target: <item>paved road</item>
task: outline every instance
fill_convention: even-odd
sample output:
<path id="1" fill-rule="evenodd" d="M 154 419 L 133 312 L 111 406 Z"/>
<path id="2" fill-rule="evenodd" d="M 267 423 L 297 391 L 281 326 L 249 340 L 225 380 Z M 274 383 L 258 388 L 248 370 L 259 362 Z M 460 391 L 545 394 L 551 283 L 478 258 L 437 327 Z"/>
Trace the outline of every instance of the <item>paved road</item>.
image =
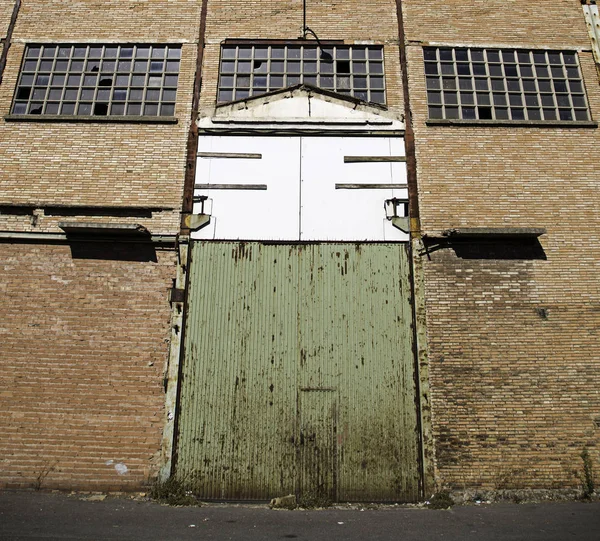
<path id="1" fill-rule="evenodd" d="M 0 491 L 0 539 L 21 540 L 41 539 L 48 540 L 230 540 L 248 541 L 294 539 L 315 541 L 354 540 L 380 540 L 507 541 L 522 540 L 531 541 L 600 540 L 600 502 L 586 503 L 503 504 L 455 507 L 450 510 L 437 511 L 419 508 L 400 508 L 388 507 L 376 510 L 340 509 L 305 511 L 271 510 L 264 506 L 211 505 L 198 508 L 172 508 L 151 502 L 109 498 L 103 501 L 81 501 L 81 497 L 55 493 Z"/>

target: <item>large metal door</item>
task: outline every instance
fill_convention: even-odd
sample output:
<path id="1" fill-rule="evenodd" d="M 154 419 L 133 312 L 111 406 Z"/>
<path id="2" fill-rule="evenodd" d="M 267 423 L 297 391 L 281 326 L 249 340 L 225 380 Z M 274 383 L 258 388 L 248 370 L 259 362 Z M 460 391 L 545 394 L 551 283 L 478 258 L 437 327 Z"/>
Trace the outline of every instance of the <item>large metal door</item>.
<path id="1" fill-rule="evenodd" d="M 420 470 L 409 273 L 407 245 L 399 243 L 352 244 L 348 243 L 270 244 L 255 242 L 218 242 L 196 241 L 192 246 L 176 455 L 176 475 L 203 498 L 230 499 L 265 499 L 292 493 L 346 500 L 413 501 L 419 497 Z"/>

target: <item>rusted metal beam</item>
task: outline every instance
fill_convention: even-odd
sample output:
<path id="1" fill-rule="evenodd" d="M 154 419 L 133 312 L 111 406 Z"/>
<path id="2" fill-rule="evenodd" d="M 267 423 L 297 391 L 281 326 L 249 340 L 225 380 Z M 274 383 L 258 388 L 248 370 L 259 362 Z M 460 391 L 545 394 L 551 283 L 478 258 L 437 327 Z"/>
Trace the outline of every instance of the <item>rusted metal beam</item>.
<path id="1" fill-rule="evenodd" d="M 372 184 L 366 183 L 358 183 L 354 184 L 336 183 L 335 185 L 335 189 L 399 189 L 406 188 L 408 184 L 404 184 L 380 183 L 381 184 L 373 183 Z"/>
<path id="2" fill-rule="evenodd" d="M 409 83 L 406 50 L 406 37 L 404 27 L 403 11 L 402 0 L 396 0 L 399 46 L 399 52 L 405 114 L 405 139 L 408 187 L 409 197 L 409 216 L 411 220 L 411 236 L 420 237 L 420 217 L 418 195 L 417 170 L 415 144 L 412 116 L 410 101 Z"/>
<path id="3" fill-rule="evenodd" d="M 21 4 L 21 0 L 15 0 L 11 17 L 7 31 L 6 37 L 1 41 L 4 45 L 0 59 L 0 85 L 2 82 L 5 68 L 10 47 L 11 46 L 12 36 L 16 23 Z"/>
<path id="4" fill-rule="evenodd" d="M 207 158 L 225 158 L 254 159 L 262 159 L 262 154 L 258 153 L 236 153 L 214 152 L 198 152 L 197 155 L 198 157 Z"/>
<path id="5" fill-rule="evenodd" d="M 376 163 L 401 162 L 406 162 L 406 156 L 344 156 L 344 163 L 367 163 L 371 162 Z"/>
<path id="6" fill-rule="evenodd" d="M 197 57 L 196 70 L 194 82 L 190 128 L 188 133 L 186 167 L 184 183 L 181 221 L 180 228 L 180 235 L 189 235 L 190 231 L 186 219 L 193 211 L 193 197 L 196 169 L 196 165 L 198 145 L 198 130 L 197 121 L 199 106 L 200 91 L 202 84 L 202 67 L 204 51 L 204 43 L 206 30 L 207 8 L 208 0 L 202 0 L 199 34 L 198 39 Z"/>
<path id="7" fill-rule="evenodd" d="M 233 190 L 267 190 L 267 184 L 195 184 L 194 189 L 210 189 Z"/>
<path id="8" fill-rule="evenodd" d="M 418 411 L 419 433 L 421 441 L 420 459 L 421 477 L 421 497 L 427 496 L 435 492 L 434 447 L 431 423 L 431 405 L 429 393 L 429 368 L 426 329 L 426 315 L 423 262 L 419 255 L 419 247 L 422 247 L 420 217 L 418 194 L 418 185 L 415 141 L 409 88 L 408 65 L 406 52 L 407 42 L 404 25 L 403 6 L 402 0 L 396 0 L 400 64 L 402 79 L 405 116 L 405 146 L 407 162 L 407 174 L 410 227 L 411 272 L 410 285 L 412 294 L 413 340 L 415 371 L 415 381 L 417 393 L 416 403 Z"/>

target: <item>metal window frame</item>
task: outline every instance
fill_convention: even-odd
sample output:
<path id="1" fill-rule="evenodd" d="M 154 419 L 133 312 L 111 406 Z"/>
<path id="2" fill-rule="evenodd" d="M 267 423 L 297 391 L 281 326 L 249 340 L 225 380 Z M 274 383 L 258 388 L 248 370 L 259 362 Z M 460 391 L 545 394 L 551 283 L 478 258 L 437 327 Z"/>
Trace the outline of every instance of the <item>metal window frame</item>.
<path id="1" fill-rule="evenodd" d="M 587 122 L 591 120 L 589 105 L 581 72 L 578 55 L 574 51 L 552 50 L 437 46 L 433 47 L 423 47 L 424 67 L 428 108 L 430 120 L 444 119 L 451 120 L 488 121 Z"/>
<path id="2" fill-rule="evenodd" d="M 32 118 L 48 116 L 66 118 L 141 117 L 172 117 L 175 113 L 181 57 L 181 45 L 174 44 L 86 43 L 30 43 L 25 46 L 20 71 L 11 106 L 12 117 L 21 116 Z M 48 77 L 47 81 L 37 84 L 40 77 Z M 156 51 L 162 51 L 162 57 L 155 55 Z M 176 77 L 174 81 L 167 81 L 167 77 Z M 101 84 L 110 78 L 110 84 Z M 21 90 L 29 95 L 20 94 Z"/>
<path id="3" fill-rule="evenodd" d="M 385 63 L 382 45 L 345 45 L 337 43 L 322 43 L 322 50 L 316 43 L 258 42 L 235 42 L 225 41 L 221 45 L 217 94 L 217 103 L 224 103 L 261 95 L 273 91 L 303 83 L 315 86 L 365 101 L 382 105 L 386 104 Z M 339 62 L 349 61 L 348 73 L 338 72 Z M 331 55 L 332 61 L 327 62 L 320 58 L 321 50 Z M 258 72 L 254 62 L 266 62 L 266 68 Z M 364 78 L 364 88 L 356 86 L 357 78 Z M 364 64 L 364 73 L 354 71 L 359 64 Z M 224 63 L 233 63 L 232 70 L 224 70 Z M 272 56 L 275 50 L 282 51 L 283 57 Z M 265 77 L 265 84 L 256 84 L 256 79 Z M 274 70 L 273 63 L 282 64 L 282 69 Z M 307 66 L 314 63 L 314 71 L 306 71 Z M 240 63 L 250 70 L 240 71 Z M 364 58 L 359 58 L 357 52 L 364 51 Z M 247 51 L 248 56 L 241 57 L 240 51 Z M 257 51 L 262 51 L 267 56 L 257 56 Z M 372 86 L 375 82 L 380 82 L 380 87 Z M 379 56 L 371 58 L 370 51 Z M 347 58 L 343 58 L 343 51 L 347 51 Z M 298 71 L 291 71 L 292 65 Z"/>

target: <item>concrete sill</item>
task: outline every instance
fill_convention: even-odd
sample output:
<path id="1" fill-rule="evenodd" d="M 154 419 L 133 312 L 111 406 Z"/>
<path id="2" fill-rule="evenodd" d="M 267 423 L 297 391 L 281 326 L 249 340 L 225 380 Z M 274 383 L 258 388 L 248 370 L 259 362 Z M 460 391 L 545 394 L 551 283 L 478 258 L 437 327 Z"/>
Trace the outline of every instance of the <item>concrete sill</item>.
<path id="1" fill-rule="evenodd" d="M 520 127 L 529 128 L 533 127 L 540 128 L 598 128 L 598 123 L 594 121 L 535 121 L 525 120 L 521 121 L 515 120 L 476 120 L 454 119 L 429 119 L 425 122 L 427 126 L 463 126 L 486 127 Z"/>
<path id="2" fill-rule="evenodd" d="M 122 123 L 145 124 L 174 124 L 178 123 L 178 118 L 169 116 L 130 116 L 126 115 L 88 116 L 62 115 L 20 115 L 10 114 L 3 117 L 6 122 L 42 122 L 75 123 Z"/>
<path id="3" fill-rule="evenodd" d="M 545 228 L 525 227 L 493 227 L 471 228 L 461 228 L 449 229 L 442 231 L 442 238 L 479 238 L 483 239 L 488 238 L 502 238 L 506 239 L 513 238 L 536 238 L 547 233 Z"/>

